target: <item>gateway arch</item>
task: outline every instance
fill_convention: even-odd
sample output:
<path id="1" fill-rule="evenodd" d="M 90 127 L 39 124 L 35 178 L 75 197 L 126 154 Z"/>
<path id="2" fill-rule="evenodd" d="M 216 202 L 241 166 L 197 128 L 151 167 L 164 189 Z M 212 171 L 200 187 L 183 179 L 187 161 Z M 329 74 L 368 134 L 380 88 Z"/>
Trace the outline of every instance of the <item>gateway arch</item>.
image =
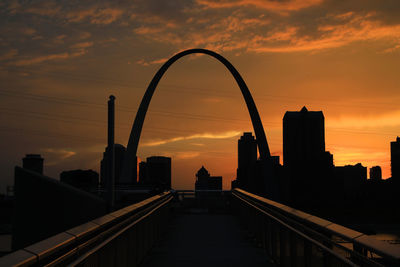
<path id="1" fill-rule="evenodd" d="M 178 53 L 165 62 L 152 79 L 143 97 L 135 118 L 130 135 L 127 147 L 127 152 L 124 161 L 124 165 L 122 175 L 122 180 L 129 181 L 132 176 L 132 164 L 136 164 L 135 160 L 140 137 L 144 121 L 151 99 L 158 84 L 162 77 L 171 65 L 179 59 L 190 54 L 203 54 L 208 55 L 216 59 L 224 65 L 230 72 L 236 81 L 240 89 L 248 109 L 250 115 L 256 138 L 259 152 L 261 159 L 268 159 L 271 157 L 269 148 L 263 126 L 257 109 L 248 87 L 239 73 L 229 61 L 217 53 L 206 49 L 190 49 Z"/>

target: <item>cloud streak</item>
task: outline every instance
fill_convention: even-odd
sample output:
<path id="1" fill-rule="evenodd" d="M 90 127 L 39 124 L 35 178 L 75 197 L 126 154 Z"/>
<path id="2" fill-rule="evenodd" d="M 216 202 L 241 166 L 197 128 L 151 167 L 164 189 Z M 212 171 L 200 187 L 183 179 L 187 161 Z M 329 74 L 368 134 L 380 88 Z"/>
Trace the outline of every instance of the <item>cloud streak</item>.
<path id="1" fill-rule="evenodd" d="M 242 133 L 238 131 L 227 131 L 229 132 L 217 133 L 205 133 L 190 135 L 191 136 L 178 137 L 167 139 L 162 140 L 152 141 L 142 144 L 142 146 L 149 147 L 158 146 L 170 143 L 187 140 L 200 139 L 226 139 L 238 136 Z"/>
<path id="2" fill-rule="evenodd" d="M 78 57 L 83 55 L 87 53 L 84 49 L 76 52 L 67 52 L 52 54 L 48 55 L 44 55 L 33 57 L 26 59 L 20 59 L 15 61 L 11 63 L 11 65 L 18 66 L 25 66 L 42 63 L 48 61 L 60 60 Z"/>
<path id="3" fill-rule="evenodd" d="M 188 151 L 184 152 L 178 152 L 175 154 L 175 158 L 178 159 L 183 159 L 183 160 L 196 158 L 197 157 L 200 155 L 200 152 L 192 151 Z"/>
<path id="4" fill-rule="evenodd" d="M 400 119 L 399 121 L 400 114 L 400 110 L 393 112 L 379 115 L 371 116 L 362 116 L 364 117 L 359 116 L 355 117 L 356 116 L 347 116 L 341 119 L 331 119 L 326 122 L 327 127 L 334 128 L 360 129 L 367 128 L 391 127 L 400 126 Z"/>
<path id="5" fill-rule="evenodd" d="M 93 24 L 99 24 L 106 25 L 114 22 L 120 18 L 124 14 L 124 10 L 117 8 L 106 8 L 95 6 L 86 9 L 78 10 L 74 10 L 69 12 L 65 15 L 66 19 L 70 22 L 81 22 L 86 20 Z"/>
<path id="6" fill-rule="evenodd" d="M 251 7 L 264 9 L 269 11 L 282 13 L 287 14 L 286 12 L 295 11 L 317 5 L 321 4 L 324 1 L 320 0 L 291 0 L 287 1 L 255 0 L 236 0 L 232 1 L 220 0 L 198 0 L 197 3 L 207 8 L 222 8 L 245 7 Z"/>
<path id="7" fill-rule="evenodd" d="M 16 49 L 12 49 L 2 55 L 0 55 L 0 61 L 3 61 L 8 60 L 14 58 L 17 54 L 18 56 L 18 50 Z"/>
<path id="8" fill-rule="evenodd" d="M 162 58 L 160 59 L 153 60 L 151 61 L 147 61 L 144 59 L 138 60 L 136 63 L 140 65 L 147 66 L 153 65 L 156 64 L 161 64 L 165 63 L 168 59 L 169 58 Z"/>
<path id="9" fill-rule="evenodd" d="M 43 149 L 44 152 L 49 153 L 56 155 L 61 159 L 66 159 L 75 155 L 76 155 L 76 152 L 63 149 L 58 149 L 46 148 L 48 149 Z"/>

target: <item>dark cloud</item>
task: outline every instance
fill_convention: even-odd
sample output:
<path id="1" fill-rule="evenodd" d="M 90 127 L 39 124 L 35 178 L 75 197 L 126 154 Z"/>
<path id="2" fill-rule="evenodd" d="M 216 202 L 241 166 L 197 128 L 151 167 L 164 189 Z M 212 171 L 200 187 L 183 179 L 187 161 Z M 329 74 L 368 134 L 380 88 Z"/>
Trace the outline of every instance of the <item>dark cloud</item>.
<path id="1" fill-rule="evenodd" d="M 143 43 L 153 42 L 175 48 L 170 53 L 183 49 L 193 47 L 203 47 L 219 51 L 254 52 L 274 52 L 315 51 L 336 48 L 360 41 L 378 41 L 384 39 L 390 41 L 383 51 L 390 51 L 398 46 L 400 18 L 396 16 L 400 10 L 400 2 L 393 0 L 387 1 L 383 4 L 378 0 L 331 1 L 333 0 L 283 1 L 238 0 L 232 1 L 202 0 L 192 1 L 181 0 L 173 1 L 144 0 L 127 1 L 59 1 L 43 0 L 26 2 L 9 1 L 4 4 L 2 12 L 5 16 L 0 19 L 3 23 L 0 31 L 6 40 L 0 51 L 3 55 L 14 48 L 20 52 L 15 60 L 40 63 L 53 59 L 58 60 L 85 55 L 87 51 L 96 47 L 91 45 L 78 53 L 69 49 L 81 43 L 97 43 L 106 44 L 108 40 L 118 40 L 137 37 Z M 146 64 L 162 62 L 161 58 L 140 59 Z"/>
<path id="2" fill-rule="evenodd" d="M 158 18 L 161 20 L 178 22 L 183 22 L 187 20 L 188 16 L 187 11 L 196 8 L 195 2 L 192 0 L 183 0 L 169 1 L 147 0 L 139 0 L 134 2 L 134 6 L 135 8 L 134 13 L 142 19 L 146 21 L 146 17 L 153 18 Z"/>

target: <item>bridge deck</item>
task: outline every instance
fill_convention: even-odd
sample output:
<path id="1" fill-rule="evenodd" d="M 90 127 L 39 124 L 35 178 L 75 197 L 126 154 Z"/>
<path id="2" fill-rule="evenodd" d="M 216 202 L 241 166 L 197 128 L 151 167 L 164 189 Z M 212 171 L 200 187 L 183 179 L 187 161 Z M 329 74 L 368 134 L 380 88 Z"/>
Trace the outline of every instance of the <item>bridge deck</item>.
<path id="1" fill-rule="evenodd" d="M 236 217 L 232 215 L 228 214 L 190 213 L 181 213 L 174 216 L 169 225 L 165 236 L 143 261 L 141 267 L 164 266 L 239 266 L 274 266 L 262 249 L 255 247 Z"/>

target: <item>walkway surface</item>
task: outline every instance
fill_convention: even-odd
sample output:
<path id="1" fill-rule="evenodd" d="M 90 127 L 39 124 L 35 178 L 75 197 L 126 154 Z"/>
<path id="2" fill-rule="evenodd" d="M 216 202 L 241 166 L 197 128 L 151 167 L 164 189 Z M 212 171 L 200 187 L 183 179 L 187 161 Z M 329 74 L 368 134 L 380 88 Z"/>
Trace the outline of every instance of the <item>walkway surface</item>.
<path id="1" fill-rule="evenodd" d="M 256 247 L 249 238 L 246 231 L 242 228 L 237 218 L 232 215 L 228 214 L 190 213 L 178 214 L 171 220 L 164 237 L 159 243 L 144 260 L 141 267 L 165 266 L 196 266 L 208 267 L 215 266 L 221 267 L 228 266 L 265 266 L 274 266 L 262 249 Z"/>

